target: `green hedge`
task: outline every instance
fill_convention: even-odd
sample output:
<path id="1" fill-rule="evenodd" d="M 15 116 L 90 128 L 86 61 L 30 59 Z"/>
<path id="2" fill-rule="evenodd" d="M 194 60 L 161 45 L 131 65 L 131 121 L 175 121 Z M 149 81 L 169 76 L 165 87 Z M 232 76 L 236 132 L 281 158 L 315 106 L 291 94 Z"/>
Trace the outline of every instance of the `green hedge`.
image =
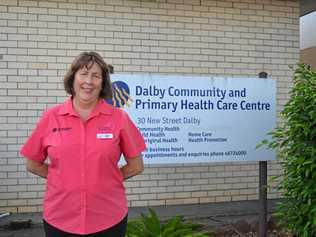
<path id="1" fill-rule="evenodd" d="M 261 143 L 272 149 L 277 149 L 283 170 L 283 178 L 279 186 L 284 198 L 278 207 L 277 214 L 278 219 L 281 225 L 294 234 L 300 237 L 316 237 L 316 72 L 312 70 L 308 65 L 299 64 L 294 75 L 294 84 L 291 93 L 290 99 L 286 104 L 281 114 L 282 118 L 282 125 L 270 133 L 272 139 L 269 141 L 266 140 Z"/>

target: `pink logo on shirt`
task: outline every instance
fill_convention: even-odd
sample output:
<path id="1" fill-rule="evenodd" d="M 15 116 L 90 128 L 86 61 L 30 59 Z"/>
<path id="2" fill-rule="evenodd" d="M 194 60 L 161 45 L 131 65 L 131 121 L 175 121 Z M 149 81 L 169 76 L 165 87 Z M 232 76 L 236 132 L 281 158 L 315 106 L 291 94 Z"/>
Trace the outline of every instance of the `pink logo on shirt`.
<path id="1" fill-rule="evenodd" d="M 52 132 L 54 132 L 68 131 L 72 129 L 71 127 L 70 127 L 63 127 L 59 128 L 54 128 L 53 127 Z"/>

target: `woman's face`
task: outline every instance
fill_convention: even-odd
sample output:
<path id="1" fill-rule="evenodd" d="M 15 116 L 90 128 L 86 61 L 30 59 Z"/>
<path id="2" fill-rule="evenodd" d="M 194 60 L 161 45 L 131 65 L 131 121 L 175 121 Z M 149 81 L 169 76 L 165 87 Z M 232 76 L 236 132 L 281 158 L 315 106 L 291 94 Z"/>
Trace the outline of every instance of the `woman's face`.
<path id="1" fill-rule="evenodd" d="M 74 97 L 78 100 L 83 103 L 92 103 L 96 102 L 99 98 L 100 92 L 102 88 L 102 71 L 100 67 L 97 63 L 93 63 L 93 65 L 88 65 L 88 67 L 84 67 L 80 69 L 75 73 L 74 80 L 74 86 L 73 84 L 74 92 Z"/>

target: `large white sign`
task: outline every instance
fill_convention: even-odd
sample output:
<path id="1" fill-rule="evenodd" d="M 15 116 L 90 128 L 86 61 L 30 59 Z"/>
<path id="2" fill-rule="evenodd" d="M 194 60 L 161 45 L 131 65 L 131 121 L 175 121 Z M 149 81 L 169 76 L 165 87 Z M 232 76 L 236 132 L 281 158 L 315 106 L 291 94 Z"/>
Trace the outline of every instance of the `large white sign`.
<path id="1" fill-rule="evenodd" d="M 145 138 L 147 149 L 144 153 L 144 161 L 148 164 L 177 163 L 214 162 L 239 161 L 257 161 L 276 159 L 273 151 L 262 149 L 256 150 L 256 145 L 267 137 L 267 133 L 276 127 L 276 80 L 252 78 L 218 78 L 178 76 L 122 75 L 112 75 L 114 98 L 111 103 L 119 107 L 124 107 L 128 112 Z"/>

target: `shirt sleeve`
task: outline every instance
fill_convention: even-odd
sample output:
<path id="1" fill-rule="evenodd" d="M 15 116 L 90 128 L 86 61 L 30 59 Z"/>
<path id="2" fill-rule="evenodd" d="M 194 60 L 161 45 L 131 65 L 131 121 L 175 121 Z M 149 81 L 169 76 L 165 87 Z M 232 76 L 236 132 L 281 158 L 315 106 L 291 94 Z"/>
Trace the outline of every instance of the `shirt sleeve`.
<path id="1" fill-rule="evenodd" d="M 25 158 L 29 159 L 43 163 L 45 160 L 47 156 L 47 152 L 44 146 L 44 142 L 43 142 L 46 132 L 48 125 L 47 120 L 48 122 L 47 113 L 44 113 L 37 124 L 31 135 L 26 141 L 22 147 L 20 151 L 20 154 L 24 156 Z"/>
<path id="2" fill-rule="evenodd" d="M 131 158 L 136 157 L 142 153 L 140 152 L 145 151 L 146 147 L 143 136 L 125 111 L 122 110 L 122 115 L 121 113 L 122 119 L 122 127 L 120 133 L 120 144 L 121 150 L 125 158 Z"/>

